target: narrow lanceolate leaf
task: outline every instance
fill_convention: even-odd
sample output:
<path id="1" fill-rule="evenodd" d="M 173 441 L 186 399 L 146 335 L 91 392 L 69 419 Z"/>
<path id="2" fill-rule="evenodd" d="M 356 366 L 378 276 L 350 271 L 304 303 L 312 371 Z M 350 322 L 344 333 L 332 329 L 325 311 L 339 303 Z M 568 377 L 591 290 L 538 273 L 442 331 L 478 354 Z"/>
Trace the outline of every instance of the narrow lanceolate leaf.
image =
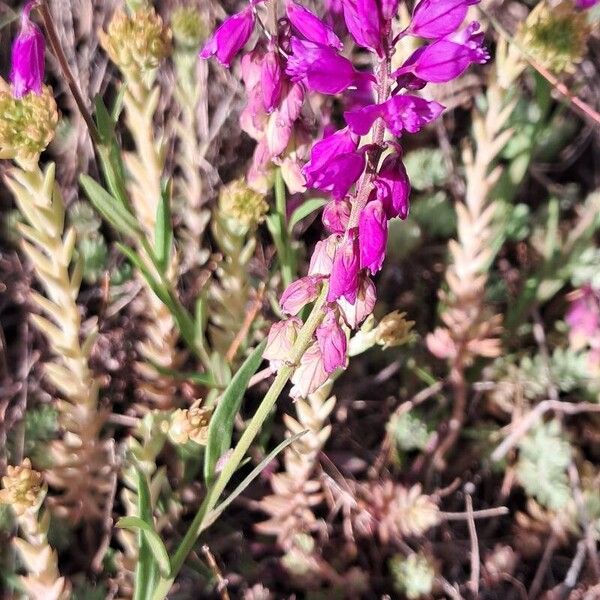
<path id="1" fill-rule="evenodd" d="M 140 235 L 141 231 L 138 223 L 134 216 L 117 200 L 88 175 L 82 174 L 80 177 L 80 182 L 83 189 L 90 201 L 99 213 L 116 229 L 123 234 L 136 238 Z"/>
<path id="2" fill-rule="evenodd" d="M 157 209 L 155 231 L 155 255 L 158 267 L 164 274 L 169 266 L 172 249 L 173 237 L 173 232 L 171 220 L 171 209 L 170 205 L 172 190 L 172 185 L 169 180 L 163 187 Z"/>
<path id="3" fill-rule="evenodd" d="M 218 460 L 230 448 L 235 416 L 239 411 L 244 394 L 250 380 L 262 362 L 262 356 L 266 343 L 265 339 L 245 361 L 234 376 L 219 402 L 210 422 L 208 434 L 208 440 L 205 452 L 204 471 L 206 484 L 213 480 L 215 473 L 215 467 Z"/>
<path id="4" fill-rule="evenodd" d="M 291 233 L 295 225 L 315 211 L 318 210 L 326 204 L 327 200 L 320 198 L 312 198 L 307 200 L 301 205 L 295 209 L 290 218 L 288 226 L 289 233 Z"/>
<path id="5" fill-rule="evenodd" d="M 116 525 L 117 527 L 125 529 L 137 530 L 142 534 L 144 541 L 148 546 L 151 552 L 150 556 L 155 560 L 161 575 L 167 578 L 170 572 L 170 565 L 168 553 L 160 537 L 153 527 L 138 517 L 132 516 L 127 516 L 119 519 Z"/>
<path id="6" fill-rule="evenodd" d="M 288 438 L 282 442 L 267 455 L 248 475 L 225 500 L 209 513 L 206 519 L 205 528 L 208 528 L 212 523 L 216 521 L 222 512 L 246 489 L 277 455 L 309 431 L 304 430 Z"/>

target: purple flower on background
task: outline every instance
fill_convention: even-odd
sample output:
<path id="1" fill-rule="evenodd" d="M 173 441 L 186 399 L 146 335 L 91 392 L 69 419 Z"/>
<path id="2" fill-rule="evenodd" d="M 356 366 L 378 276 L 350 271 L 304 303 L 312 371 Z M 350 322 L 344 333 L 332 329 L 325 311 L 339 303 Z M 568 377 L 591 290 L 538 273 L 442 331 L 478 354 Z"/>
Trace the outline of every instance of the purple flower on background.
<path id="1" fill-rule="evenodd" d="M 351 130 L 358 135 L 366 135 L 379 117 L 383 118 L 389 130 L 396 136 L 401 136 L 403 132 L 416 133 L 429 123 L 439 116 L 444 109 L 444 106 L 434 101 L 429 101 L 417 96 L 407 95 L 396 95 L 383 103 L 368 106 L 358 110 L 345 112 L 344 116 Z"/>
<path id="2" fill-rule="evenodd" d="M 282 94 L 283 78 L 283 73 L 278 55 L 275 49 L 270 49 L 263 58 L 261 68 L 261 85 L 264 107 L 267 112 L 271 112 L 279 103 Z"/>
<path id="3" fill-rule="evenodd" d="M 290 284 L 283 293 L 280 299 L 280 306 L 283 312 L 290 315 L 297 315 L 304 306 L 317 298 L 320 287 L 320 278 L 309 276 L 296 280 Z"/>
<path id="4" fill-rule="evenodd" d="M 337 300 L 338 305 L 346 323 L 350 328 L 355 329 L 371 314 L 375 306 L 376 300 L 376 292 L 374 284 L 369 277 L 363 276 L 359 282 L 357 298 L 355 302 L 351 303 L 342 297 Z"/>
<path id="5" fill-rule="evenodd" d="M 30 0 L 25 6 L 22 13 L 20 30 L 12 45 L 10 80 L 12 84 L 12 92 L 15 98 L 21 98 L 31 92 L 41 95 L 45 69 L 44 55 L 45 51 L 45 39 L 40 29 L 29 17 L 36 0 Z"/>
<path id="6" fill-rule="evenodd" d="M 455 31 L 465 19 L 469 5 L 475 4 L 480 0 L 422 0 L 415 7 L 408 32 L 413 35 L 429 39 L 436 39 L 441 38 Z"/>
<path id="7" fill-rule="evenodd" d="M 397 217 L 404 219 L 408 216 L 409 206 L 410 182 L 400 154 L 395 153 L 386 157 L 383 162 L 374 183 L 375 183 L 377 198 L 381 201 L 386 214 L 389 219 Z"/>
<path id="8" fill-rule="evenodd" d="M 321 140 L 313 146 L 309 162 L 304 166 L 303 173 L 306 179 L 306 186 L 329 192 L 337 199 L 343 198 L 351 187 L 358 179 L 362 173 L 365 161 L 364 153 L 357 151 L 358 137 L 346 128 Z"/>
<path id="9" fill-rule="evenodd" d="M 383 52 L 382 37 L 382 25 L 377 0 L 343 0 L 344 12 L 344 18 L 347 28 L 358 45 L 368 48 L 377 53 L 381 56 Z"/>
<path id="10" fill-rule="evenodd" d="M 292 0 L 289 0 L 286 6 L 287 15 L 294 28 L 308 41 L 327 46 L 340 50 L 343 48 L 343 44 L 333 30 L 318 17 L 308 9 Z"/>
<path id="11" fill-rule="evenodd" d="M 380 200 L 371 200 L 360 213 L 358 234 L 360 255 L 360 267 L 369 270 L 372 275 L 381 269 L 385 256 L 388 230 L 387 217 L 382 204 Z"/>
<path id="12" fill-rule="evenodd" d="M 356 71 L 352 63 L 330 47 L 292 37 L 291 42 L 292 53 L 288 59 L 286 71 L 293 81 L 303 83 L 308 89 L 325 94 L 337 94 L 354 85 L 362 79 L 372 79 L 371 75 Z"/>
<path id="13" fill-rule="evenodd" d="M 298 333 L 302 326 L 302 321 L 296 317 L 292 317 L 288 319 L 274 323 L 271 327 L 269 332 L 267 344 L 263 354 L 263 358 L 269 361 L 271 370 L 275 372 L 283 365 L 289 354 L 296 340 Z"/>
<path id="14" fill-rule="evenodd" d="M 244 10 L 226 19 L 209 39 L 199 54 L 200 58 L 206 59 L 214 55 L 224 66 L 229 67 L 234 57 L 245 45 L 248 41 L 253 31 L 255 23 L 255 16 L 251 6 Z"/>
<path id="15" fill-rule="evenodd" d="M 590 285 L 586 285 L 572 294 L 571 299 L 571 303 L 565 319 L 570 329 L 570 339 L 573 346 L 578 349 L 583 347 L 600 336 L 600 292 L 596 291 Z"/>
<path id="16" fill-rule="evenodd" d="M 322 221 L 327 230 L 332 233 L 344 233 L 349 221 L 351 210 L 350 202 L 346 200 L 335 200 L 330 202 L 324 207 L 322 215 Z"/>
<path id="17" fill-rule="evenodd" d="M 441 83 L 449 81 L 459 76 L 473 63 L 483 64 L 489 60 L 489 53 L 483 46 L 483 32 L 479 32 L 479 22 L 472 22 L 466 29 L 416 50 L 402 66 L 391 75 L 395 78 L 411 75 L 424 82 Z"/>
<path id="18" fill-rule="evenodd" d="M 379 0 L 380 7 L 381 13 L 382 18 L 389 21 L 393 19 L 396 15 L 398 11 L 399 0 Z"/>
<path id="19" fill-rule="evenodd" d="M 325 371 L 329 374 L 333 373 L 336 369 L 345 366 L 347 357 L 347 338 L 333 310 L 328 309 L 322 323 L 318 328 L 316 332 L 317 342 L 321 352 Z"/>
<path id="20" fill-rule="evenodd" d="M 575 4 L 577 8 L 581 10 L 585 10 L 590 8 L 594 6 L 600 2 L 600 0 L 575 0 Z"/>
<path id="21" fill-rule="evenodd" d="M 327 299 L 328 302 L 332 302 L 343 296 L 351 305 L 356 301 L 358 289 L 360 264 L 358 242 L 355 236 L 351 236 L 342 241 L 338 246 L 334 256 Z"/>

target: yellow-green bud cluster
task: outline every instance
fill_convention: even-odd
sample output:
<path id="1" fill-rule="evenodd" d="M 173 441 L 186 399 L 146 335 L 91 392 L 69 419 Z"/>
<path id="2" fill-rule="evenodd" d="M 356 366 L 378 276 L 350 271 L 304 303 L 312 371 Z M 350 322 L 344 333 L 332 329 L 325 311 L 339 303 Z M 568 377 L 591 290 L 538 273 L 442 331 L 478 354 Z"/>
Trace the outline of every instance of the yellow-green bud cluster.
<path id="1" fill-rule="evenodd" d="M 250 228 L 255 226 L 264 220 L 265 215 L 268 210 L 268 205 L 263 195 L 256 192 L 249 187 L 243 179 L 238 179 L 225 186 L 221 191 L 219 201 L 220 212 L 227 218 L 235 220 L 240 224 Z"/>
<path id="2" fill-rule="evenodd" d="M 45 495 L 45 488 L 41 473 L 32 469 L 30 460 L 26 457 L 20 466 L 8 466 L 7 473 L 2 479 L 3 488 L 0 492 L 0 503 L 11 506 L 15 514 L 19 516 L 32 509 L 37 510 L 42 502 Z"/>
<path id="3" fill-rule="evenodd" d="M 206 445 L 208 437 L 208 429 L 212 412 L 210 408 L 202 407 L 197 403 L 188 409 L 178 409 L 173 413 L 169 427 L 169 438 L 176 444 L 184 444 L 191 440 L 199 445 Z"/>
<path id="4" fill-rule="evenodd" d="M 189 6 L 181 6 L 174 10 L 171 17 L 171 25 L 174 39 L 176 44 L 183 47 L 196 50 L 207 37 L 207 27 L 204 19 L 202 15 L 195 7 Z"/>
<path id="5" fill-rule="evenodd" d="M 415 322 L 406 320 L 406 313 L 401 313 L 397 310 L 383 317 L 376 328 L 375 333 L 376 342 L 385 349 L 387 348 L 404 344 L 410 341 L 412 337 L 412 328 Z"/>
<path id="6" fill-rule="evenodd" d="M 545 67 L 556 74 L 572 72 L 577 64 L 581 61 L 586 51 L 590 29 L 585 11 L 576 11 L 572 0 L 565 0 L 559 4 L 551 6 L 547 1 L 540 2 L 532 11 L 517 33 L 517 39 L 527 52 L 537 61 Z"/>
<path id="7" fill-rule="evenodd" d="M 137 76 L 156 69 L 164 58 L 168 56 L 170 49 L 171 33 L 169 28 L 164 25 L 160 16 L 151 8 L 141 8 L 129 15 L 122 11 L 117 11 L 114 15 L 106 32 L 99 32 L 100 41 L 102 46 L 112 60 L 122 72 Z"/>
<path id="8" fill-rule="evenodd" d="M 8 92 L 0 91 L 0 158 L 9 159 L 34 160 L 49 144 L 54 136 L 58 121 L 58 112 L 56 103 L 53 97 L 51 88 L 44 86 L 41 94 L 30 93 L 19 99 L 15 98 Z"/>

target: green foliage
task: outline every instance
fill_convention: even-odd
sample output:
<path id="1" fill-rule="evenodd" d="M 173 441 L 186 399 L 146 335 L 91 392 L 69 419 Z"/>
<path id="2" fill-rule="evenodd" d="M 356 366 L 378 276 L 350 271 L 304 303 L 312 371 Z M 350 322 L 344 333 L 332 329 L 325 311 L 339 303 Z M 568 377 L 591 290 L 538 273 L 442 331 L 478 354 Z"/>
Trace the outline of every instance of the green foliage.
<path id="1" fill-rule="evenodd" d="M 399 450 L 406 451 L 417 450 L 423 450 L 427 443 L 430 433 L 425 422 L 413 411 L 398 415 L 394 415 L 388 424 L 388 431 L 393 437 Z"/>
<path id="2" fill-rule="evenodd" d="M 563 437 L 559 422 L 553 419 L 547 423 L 541 423 L 531 430 L 519 445 L 519 459 L 517 465 L 517 475 L 527 494 L 533 497 L 542 505 L 553 510 L 564 509 L 571 496 L 566 470 L 571 460 L 572 452 L 569 442 Z"/>
<path id="3" fill-rule="evenodd" d="M 435 576 L 435 572 L 427 557 L 420 553 L 415 553 L 405 558 L 403 555 L 398 554 L 389 559 L 388 564 L 393 579 L 394 589 L 399 593 L 405 594 L 409 600 L 414 600 L 430 594 L 432 590 Z"/>
<path id="4" fill-rule="evenodd" d="M 412 187 L 418 191 L 425 191 L 443 185 L 446 181 L 448 177 L 448 173 L 444 159 L 443 153 L 440 149 L 432 148 L 421 148 L 407 153 L 404 157 L 404 162 Z"/>
<path id="5" fill-rule="evenodd" d="M 432 236 L 447 238 L 453 236 L 456 231 L 456 214 L 452 204 L 446 193 L 441 190 L 432 194 L 425 195 L 416 199 L 411 205 L 411 218 L 416 220 L 419 225 Z"/>

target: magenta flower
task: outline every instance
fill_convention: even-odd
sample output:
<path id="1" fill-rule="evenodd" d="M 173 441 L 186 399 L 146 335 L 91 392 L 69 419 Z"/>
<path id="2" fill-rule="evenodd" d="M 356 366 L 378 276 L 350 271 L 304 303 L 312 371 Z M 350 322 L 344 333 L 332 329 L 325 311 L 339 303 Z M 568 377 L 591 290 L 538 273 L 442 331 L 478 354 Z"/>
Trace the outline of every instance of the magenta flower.
<path id="1" fill-rule="evenodd" d="M 359 282 L 357 298 L 355 302 L 351 303 L 342 297 L 337 300 L 338 307 L 339 307 L 346 323 L 350 328 L 355 329 L 372 313 L 376 302 L 376 292 L 375 287 L 371 279 L 364 275 Z"/>
<path id="2" fill-rule="evenodd" d="M 575 0 L 575 4 L 577 8 L 581 10 L 585 10 L 590 8 L 594 6 L 600 2 L 600 0 Z"/>
<path id="3" fill-rule="evenodd" d="M 397 217 L 404 219 L 408 216 L 409 206 L 410 182 L 400 154 L 395 153 L 386 157 L 383 162 L 374 183 L 375 183 L 377 197 L 381 202 L 388 218 L 389 219 Z"/>
<path id="4" fill-rule="evenodd" d="M 389 21 L 393 19 L 396 15 L 398 11 L 399 0 L 379 0 L 381 15 L 383 19 Z"/>
<path id="5" fill-rule="evenodd" d="M 359 220 L 359 231 L 358 235 L 360 255 L 360 267 L 369 270 L 372 275 L 381 269 L 385 255 L 388 231 L 387 216 L 380 200 L 371 200 L 361 212 Z"/>
<path id="6" fill-rule="evenodd" d="M 358 180 L 364 168 L 365 160 L 364 153 L 357 151 L 358 138 L 346 128 L 321 140 L 313 146 L 310 159 L 303 169 L 307 187 L 314 188 L 329 192 L 337 199 L 343 198 L 354 183 Z"/>
<path id="7" fill-rule="evenodd" d="M 328 302 L 332 302 L 343 296 L 351 305 L 356 301 L 358 290 L 360 265 L 358 243 L 355 236 L 347 238 L 340 243 L 337 248 L 334 256 L 327 299 Z"/>
<path id="8" fill-rule="evenodd" d="M 264 108 L 269 113 L 278 105 L 282 94 L 283 76 L 283 72 L 278 54 L 274 49 L 270 49 L 263 58 L 261 68 L 261 85 Z"/>
<path id="9" fill-rule="evenodd" d="M 270 362 L 270 368 L 274 373 L 284 364 L 296 340 L 298 333 L 302 326 L 302 322 L 298 317 L 293 317 L 286 320 L 277 322 L 272 325 L 269 332 L 267 344 L 262 357 Z"/>
<path id="10" fill-rule="evenodd" d="M 320 287 L 320 278 L 316 277 L 308 276 L 295 281 L 290 284 L 283 293 L 280 299 L 280 306 L 283 312 L 290 315 L 297 315 L 304 306 L 317 298 Z"/>
<path id="11" fill-rule="evenodd" d="M 322 215 L 322 221 L 327 230 L 332 233 L 344 233 L 347 227 L 349 221 L 351 210 L 351 206 L 349 200 L 335 200 L 330 202 L 324 207 Z"/>
<path id="12" fill-rule="evenodd" d="M 335 50 L 330 47 L 292 37 L 291 42 L 292 53 L 288 59 L 286 71 L 293 81 L 302 83 L 310 90 L 325 94 L 337 94 L 354 85 L 362 79 L 369 79 L 373 77 L 368 74 L 357 72 L 349 60 L 343 57 Z"/>
<path id="13" fill-rule="evenodd" d="M 461 24 L 464 20 L 469 6 L 478 3 L 479 0 L 421 0 L 415 7 L 408 33 L 417 36 L 429 39 L 436 39 L 441 38 L 455 31 Z"/>
<path id="14" fill-rule="evenodd" d="M 341 50 L 343 45 L 339 38 L 332 29 L 308 9 L 292 0 L 289 0 L 286 6 L 287 15 L 294 28 L 308 41 Z"/>
<path id="15" fill-rule="evenodd" d="M 21 98 L 31 92 L 39 95 L 42 91 L 45 69 L 44 55 L 45 51 L 45 39 L 40 29 L 30 18 L 30 13 L 36 0 L 30 0 L 25 6 L 22 13 L 20 30 L 12 45 L 10 80 L 12 84 L 12 92 L 15 98 Z"/>
<path id="16" fill-rule="evenodd" d="M 479 31 L 479 22 L 473 22 L 463 31 L 418 49 L 409 57 L 405 64 L 391 75 L 395 78 L 411 75 L 425 82 L 441 83 L 449 81 L 459 76 L 473 63 L 483 64 L 489 60 L 489 53 L 483 46 L 483 33 Z"/>
<path id="17" fill-rule="evenodd" d="M 347 28 L 358 45 L 369 49 L 381 56 L 383 52 L 382 37 L 382 25 L 377 0 L 343 0 L 344 12 L 344 18 Z"/>
<path id="18" fill-rule="evenodd" d="M 199 54 L 200 58 L 206 59 L 214 55 L 224 66 L 229 67 L 234 57 L 245 45 L 248 41 L 253 31 L 255 23 L 255 16 L 251 6 L 244 10 L 226 19 L 209 39 Z"/>
<path id="19" fill-rule="evenodd" d="M 358 110 L 345 112 L 344 116 L 351 130 L 358 135 L 366 135 L 379 117 L 383 118 L 389 130 L 397 136 L 401 136 L 403 132 L 416 133 L 429 123 L 439 116 L 444 109 L 444 106 L 434 101 L 429 101 L 417 96 L 407 95 L 396 95 L 383 103 L 368 106 Z"/>
<path id="20" fill-rule="evenodd" d="M 347 338 L 333 310 L 328 309 L 322 323 L 318 328 L 316 332 L 317 343 L 320 349 L 323 361 L 324 369 L 329 375 L 339 368 L 345 366 L 347 358 Z"/>
<path id="21" fill-rule="evenodd" d="M 571 303 L 565 319 L 570 329 L 569 336 L 572 346 L 576 349 L 580 349 L 591 343 L 594 340 L 600 339 L 600 292 L 587 285 L 578 290 L 571 295 Z"/>

